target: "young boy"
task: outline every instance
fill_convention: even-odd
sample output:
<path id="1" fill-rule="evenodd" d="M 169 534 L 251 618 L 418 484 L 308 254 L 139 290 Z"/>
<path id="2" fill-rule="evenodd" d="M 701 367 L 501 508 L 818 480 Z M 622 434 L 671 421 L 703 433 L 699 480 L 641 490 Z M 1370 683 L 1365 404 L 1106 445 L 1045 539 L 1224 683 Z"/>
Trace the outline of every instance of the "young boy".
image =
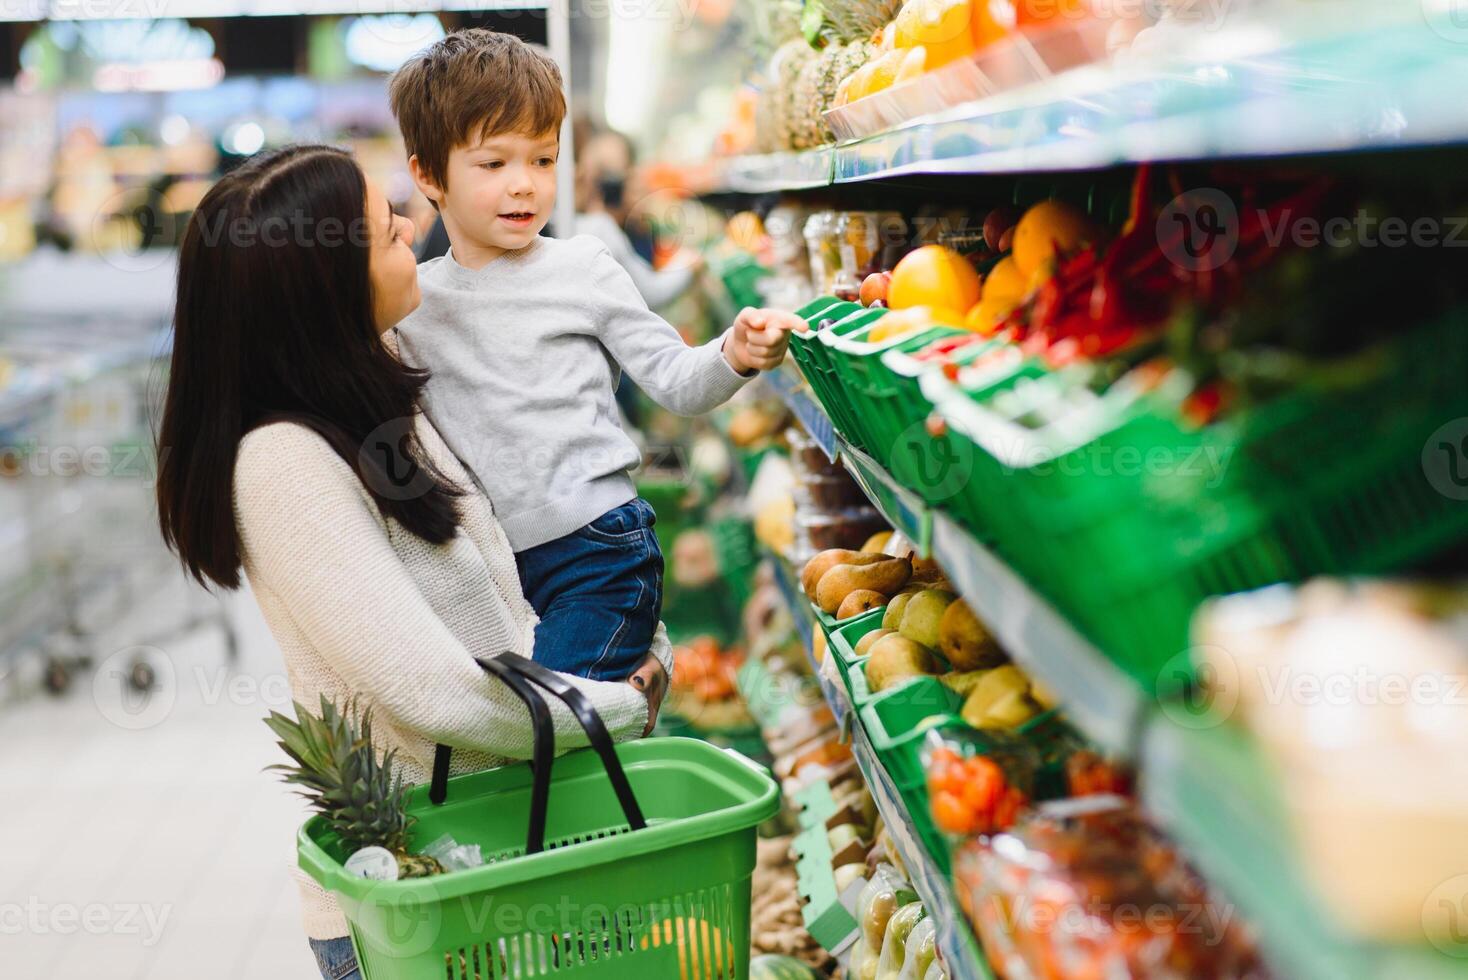
<path id="1" fill-rule="evenodd" d="M 558 133 L 566 108 L 556 64 L 511 35 L 473 28 L 447 36 L 402 66 L 390 84 L 391 107 L 405 138 L 413 180 L 439 211 L 451 243 L 450 254 L 419 266 L 423 305 L 399 325 L 400 349 L 407 362 L 430 370 L 424 408 L 447 442 L 487 492 L 516 556 L 523 589 L 538 615 L 534 659 L 553 669 L 599 680 L 626 679 L 648 650 L 660 617 L 663 559 L 652 529 L 656 515 L 636 493 L 630 474 L 641 454 L 619 424 L 613 392 L 622 368 L 660 405 L 682 415 L 702 414 L 729 399 L 752 375 L 780 364 L 796 317 L 776 311 L 744 310 L 722 338 L 690 349 L 671 326 L 649 311 L 628 275 L 595 238 L 557 240 L 539 236 L 555 206 Z"/>

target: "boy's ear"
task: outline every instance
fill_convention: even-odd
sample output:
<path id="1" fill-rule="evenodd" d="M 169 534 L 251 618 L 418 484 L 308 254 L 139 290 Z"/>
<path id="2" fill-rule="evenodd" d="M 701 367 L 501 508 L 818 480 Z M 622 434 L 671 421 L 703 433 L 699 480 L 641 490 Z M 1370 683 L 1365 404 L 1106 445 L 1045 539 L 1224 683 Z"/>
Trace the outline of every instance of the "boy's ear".
<path id="1" fill-rule="evenodd" d="M 408 163 L 413 181 L 419 190 L 430 201 L 437 205 L 441 204 L 443 192 L 437 185 L 433 183 L 422 166 L 418 156 L 415 154 L 410 156 Z"/>

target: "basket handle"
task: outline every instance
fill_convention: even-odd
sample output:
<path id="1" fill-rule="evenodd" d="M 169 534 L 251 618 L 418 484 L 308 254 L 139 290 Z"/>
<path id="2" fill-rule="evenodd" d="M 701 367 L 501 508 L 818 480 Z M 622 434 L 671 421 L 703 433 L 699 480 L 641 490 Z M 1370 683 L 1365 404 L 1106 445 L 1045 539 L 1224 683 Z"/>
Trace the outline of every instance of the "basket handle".
<path id="1" fill-rule="evenodd" d="M 507 653 L 494 657 L 475 658 L 480 667 L 503 681 L 528 707 L 534 729 L 531 808 L 526 853 L 531 854 L 543 851 L 552 762 L 554 758 L 554 731 L 549 709 L 533 688 L 538 686 L 563 701 L 577 719 L 600 758 L 631 830 L 645 829 L 646 822 L 604 723 L 582 692 L 560 675 L 516 654 Z M 429 798 L 437 806 L 446 800 L 451 747 L 439 743 L 436 752 Z"/>

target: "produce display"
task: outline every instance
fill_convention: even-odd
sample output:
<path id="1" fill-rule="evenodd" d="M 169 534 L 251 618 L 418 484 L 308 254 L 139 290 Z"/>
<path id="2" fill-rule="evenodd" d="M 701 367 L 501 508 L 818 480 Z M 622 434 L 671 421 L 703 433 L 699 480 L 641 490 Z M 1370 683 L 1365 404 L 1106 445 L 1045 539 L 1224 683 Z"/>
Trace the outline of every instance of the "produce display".
<path id="1" fill-rule="evenodd" d="M 757 40 L 774 52 L 761 74 L 754 111 L 755 151 L 804 150 L 852 135 L 845 126 L 833 132 L 832 119 L 843 107 L 860 104 L 892 89 L 909 97 L 890 106 L 887 121 L 976 98 L 1083 63 L 1104 53 L 1107 33 L 1115 23 L 1117 47 L 1127 43 L 1131 33 L 1154 22 L 1154 18 L 1103 18 L 1082 0 L 1002 0 L 823 0 L 761 0 L 756 11 Z M 923 85 L 924 75 L 941 74 L 932 85 Z"/>
<path id="2" fill-rule="evenodd" d="M 1053 705 L 1053 699 L 1008 660 L 990 632 L 955 591 L 942 569 L 932 560 L 916 558 L 902 540 L 888 535 L 873 539 L 863 551 L 832 549 L 811 557 L 801 573 L 801 586 L 816 607 L 839 623 L 881 608 L 880 625 L 864 634 L 852 648 L 869 691 L 876 695 L 922 676 L 936 677 L 962 700 L 961 718 L 976 728 L 1012 728 L 1023 724 Z"/>
<path id="3" fill-rule="evenodd" d="M 1240 908 L 1215 895 L 1171 842 L 1172 833 L 1196 856 L 1229 819 L 1225 781 L 1206 820 L 1168 809 L 1144 767 L 1195 789 L 1207 782 L 1215 727 L 1242 730 L 1259 751 L 1258 781 L 1277 785 L 1282 808 L 1251 815 L 1250 833 L 1288 836 L 1323 921 L 1355 940 L 1440 949 L 1455 943 L 1452 915 L 1424 916 L 1424 904 L 1461 863 L 1461 709 L 1279 696 L 1281 675 L 1325 688 L 1343 674 L 1400 674 L 1402 683 L 1446 685 L 1462 672 L 1461 604 L 1441 589 L 1340 581 L 1209 601 L 1210 597 L 1322 571 L 1460 567 L 1465 514 L 1432 485 L 1435 443 L 1450 464 L 1457 447 L 1434 429 L 1464 414 L 1463 285 L 1445 248 L 1310 243 L 1307 230 L 1361 215 L 1413 219 L 1458 208 L 1455 195 L 1333 168 L 1257 164 L 1153 164 L 1076 177 L 977 181 L 940 203 L 913 205 L 916 189 L 781 200 L 759 245 L 771 258 L 771 283 L 809 325 L 791 337 L 793 360 L 816 405 L 788 370 L 775 387 L 800 423 L 767 440 L 774 453 L 759 476 L 761 540 L 782 565 L 781 589 L 809 627 L 810 656 L 833 720 L 788 741 L 776 767 L 788 794 L 832 792 L 842 808 L 801 846 L 830 865 L 823 897 L 862 891 L 847 976 L 922 977 L 930 947 L 963 953 L 936 881 L 952 884 L 983 959 L 1002 977 L 1269 978 L 1297 967 L 1268 930 L 1289 929 L 1254 910 L 1269 956 L 1257 949 L 1248 917 L 1255 896 L 1211 859 L 1199 863 Z M 1097 705 L 1066 672 L 1072 665 L 1137 685 L 1135 746 L 1125 748 L 1098 723 L 1093 746 L 1069 725 L 1093 721 Z M 877 54 L 852 72 L 840 98 L 874 99 L 933 56 L 894 27 L 870 42 Z M 1221 200 L 1234 208 L 1217 263 L 1200 251 L 1199 215 Z M 1156 748 L 1141 737 L 1167 725 L 1187 730 L 1200 701 L 1235 709 L 1197 722 L 1198 732 Z M 1035 618 L 994 603 L 986 585 L 1035 604 Z M 1073 703 L 1062 705 L 1038 678 L 1051 679 Z M 1212 915 L 1202 934 L 1182 918 Z M 933 476 L 957 462 L 957 479 Z"/>
<path id="4" fill-rule="evenodd" d="M 736 687 L 735 676 L 743 660 L 743 653 L 736 649 L 724 651 L 713 637 L 701 636 L 687 643 L 673 646 L 674 668 L 664 710 L 697 723 L 700 728 L 716 730 L 736 728 L 750 724 L 751 719 Z"/>
<path id="5" fill-rule="evenodd" d="M 1132 805 L 1111 796 L 1043 805 L 1006 833 L 975 839 L 959 854 L 955 870 L 961 898 L 999 975 L 1006 980 L 1058 980 L 1085 977 L 1153 978 L 1157 980 L 1264 980 L 1272 975 L 1262 963 L 1247 929 L 1218 901 L 1173 847 Z"/>
<path id="6" fill-rule="evenodd" d="M 1393 215 L 1408 224 L 1457 205 L 1458 194 L 1395 184 L 1370 188 L 1354 175 L 1293 169 L 1146 165 L 1081 186 L 1056 183 L 1054 195 L 1019 206 L 999 201 L 970 210 L 966 220 L 982 234 L 919 244 L 888 267 L 873 261 L 853 302 L 825 296 L 801 308 L 812 330 L 791 341 L 795 360 L 838 433 L 934 510 L 945 512 L 1017 572 L 1147 691 L 1174 689 L 1189 679 L 1170 662 L 1188 643 L 1188 618 L 1205 598 L 1320 572 L 1404 569 L 1468 536 L 1468 515 L 1421 478 L 1424 441 L 1447 420 L 1468 413 L 1460 377 L 1468 367 L 1463 280 L 1451 270 L 1452 251 L 1420 241 L 1380 250 L 1369 237 L 1328 248 L 1305 232 Z M 1221 201 L 1238 212 L 1215 259 L 1195 253 L 1197 229 L 1179 209 L 1211 207 Z M 1360 457 L 1348 418 L 1364 420 L 1379 452 Z M 1359 513 L 1352 533 L 1334 515 Z M 876 602 L 864 594 L 848 612 Z"/>

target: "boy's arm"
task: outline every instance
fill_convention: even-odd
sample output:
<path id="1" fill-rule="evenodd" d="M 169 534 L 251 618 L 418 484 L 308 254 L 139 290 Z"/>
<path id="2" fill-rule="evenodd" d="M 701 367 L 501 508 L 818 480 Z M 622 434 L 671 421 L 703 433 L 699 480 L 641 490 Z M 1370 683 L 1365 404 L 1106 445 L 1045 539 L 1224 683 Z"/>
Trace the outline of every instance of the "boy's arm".
<path id="1" fill-rule="evenodd" d="M 603 247 L 598 249 L 592 261 L 593 304 L 599 339 L 624 370 L 662 407 L 682 416 L 706 413 L 729 399 L 763 367 L 777 362 L 764 338 L 763 322 L 752 325 L 744 313 L 731 329 L 703 346 L 689 347 L 673 327 L 647 308 L 630 277 Z M 783 334 L 778 342 L 783 357 Z"/>

